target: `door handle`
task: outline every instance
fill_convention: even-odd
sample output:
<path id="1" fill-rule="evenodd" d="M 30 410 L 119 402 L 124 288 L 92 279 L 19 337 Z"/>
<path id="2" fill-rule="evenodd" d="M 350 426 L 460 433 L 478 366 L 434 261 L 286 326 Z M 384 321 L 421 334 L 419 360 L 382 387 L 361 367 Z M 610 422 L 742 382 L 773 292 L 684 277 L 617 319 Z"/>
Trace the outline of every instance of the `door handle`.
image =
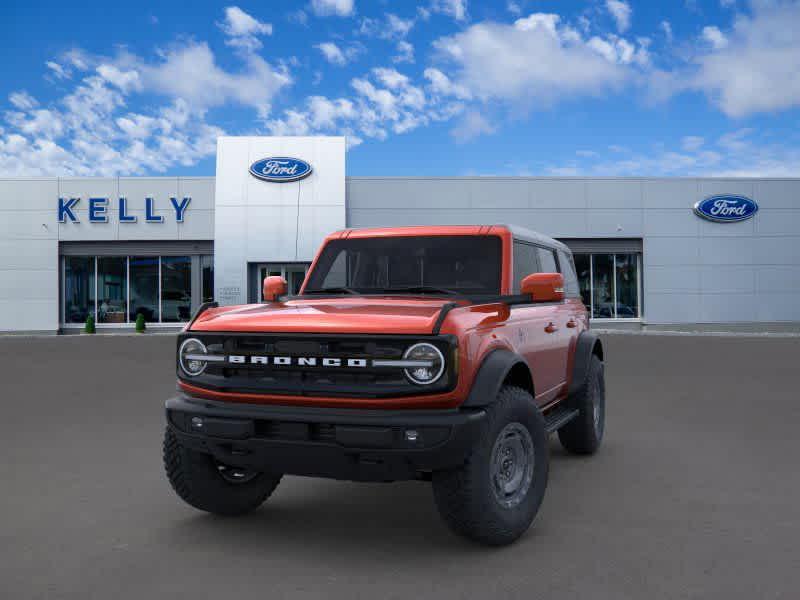
<path id="1" fill-rule="evenodd" d="M 557 332 L 559 328 L 555 326 L 554 322 L 550 322 L 544 329 L 546 333 L 552 333 Z"/>
<path id="2" fill-rule="evenodd" d="M 570 328 L 574 328 L 577 326 L 577 322 L 575 320 L 571 318 L 566 324 L 567 327 Z"/>

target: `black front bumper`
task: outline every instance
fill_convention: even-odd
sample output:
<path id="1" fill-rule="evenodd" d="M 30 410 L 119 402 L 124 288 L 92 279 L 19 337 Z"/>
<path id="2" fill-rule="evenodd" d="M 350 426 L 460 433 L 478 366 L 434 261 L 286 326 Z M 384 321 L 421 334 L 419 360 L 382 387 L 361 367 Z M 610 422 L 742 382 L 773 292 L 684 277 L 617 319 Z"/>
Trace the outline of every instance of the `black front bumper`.
<path id="1" fill-rule="evenodd" d="M 455 467 L 463 463 L 486 415 L 484 410 L 375 410 L 316 408 L 215 402 L 180 395 L 165 402 L 168 424 L 184 446 L 213 456 L 222 463 L 268 472 L 363 481 L 389 481 L 419 478 L 432 471 Z"/>

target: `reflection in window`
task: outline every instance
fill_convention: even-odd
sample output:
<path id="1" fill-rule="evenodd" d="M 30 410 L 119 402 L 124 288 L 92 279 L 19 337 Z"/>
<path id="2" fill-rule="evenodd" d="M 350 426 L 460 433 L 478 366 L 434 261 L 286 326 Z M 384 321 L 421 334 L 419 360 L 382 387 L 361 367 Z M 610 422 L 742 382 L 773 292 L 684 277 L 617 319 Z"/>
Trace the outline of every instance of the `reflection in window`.
<path id="1" fill-rule="evenodd" d="M 587 254 L 575 254 L 574 259 L 582 301 L 587 308 L 591 308 L 591 272 L 590 267 L 591 255 Z"/>
<path id="2" fill-rule="evenodd" d="M 159 318 L 158 291 L 158 282 L 159 256 L 149 257 L 130 257 L 130 321 L 134 322 L 138 314 L 142 314 L 146 322 L 158 322 Z"/>
<path id="3" fill-rule="evenodd" d="M 126 299 L 127 289 L 127 257 L 98 257 L 97 292 L 98 296 L 97 323 L 126 323 L 127 304 Z"/>
<path id="4" fill-rule="evenodd" d="M 66 256 L 65 260 L 64 293 L 64 318 L 66 323 L 84 323 L 89 315 L 94 315 L 95 307 L 95 258 L 82 256 Z"/>
<path id="5" fill-rule="evenodd" d="M 213 256 L 209 255 L 203 255 L 201 258 L 202 293 L 202 302 L 209 302 L 213 301 L 214 295 L 214 283 Z"/>
<path id="6" fill-rule="evenodd" d="M 593 288 L 592 301 L 592 318 L 614 318 L 614 312 L 613 265 L 613 255 L 605 254 L 592 254 L 592 284 Z"/>
<path id="7" fill-rule="evenodd" d="M 191 312 L 191 260 L 189 256 L 171 256 L 161 258 L 162 279 L 161 288 L 161 322 L 180 322 L 189 320 Z"/>
<path id="8" fill-rule="evenodd" d="M 639 317 L 638 280 L 638 258 L 636 254 L 615 254 L 616 280 L 616 318 L 635 318 Z"/>

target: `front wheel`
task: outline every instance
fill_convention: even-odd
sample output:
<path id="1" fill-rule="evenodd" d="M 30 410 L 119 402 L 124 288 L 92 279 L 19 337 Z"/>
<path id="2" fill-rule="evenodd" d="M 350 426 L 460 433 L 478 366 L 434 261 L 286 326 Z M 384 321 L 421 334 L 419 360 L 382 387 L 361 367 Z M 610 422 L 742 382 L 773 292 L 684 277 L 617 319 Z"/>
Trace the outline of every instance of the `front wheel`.
<path id="1" fill-rule="evenodd" d="M 449 527 L 458 534 L 488 545 L 504 545 L 513 542 L 528 529 L 539 509 L 546 489 L 549 466 L 548 444 L 543 416 L 529 393 L 519 387 L 503 386 L 495 402 L 488 407 L 486 422 L 465 463 L 457 468 L 433 473 L 433 491 L 438 510 Z"/>
<path id="2" fill-rule="evenodd" d="M 163 449 L 164 464 L 167 476 L 175 492 L 188 504 L 198 509 L 215 514 L 230 516 L 241 515 L 254 511 L 270 496 L 280 482 L 281 476 L 268 474 L 225 465 L 214 460 L 212 456 L 183 447 L 168 426 L 165 433 Z"/>

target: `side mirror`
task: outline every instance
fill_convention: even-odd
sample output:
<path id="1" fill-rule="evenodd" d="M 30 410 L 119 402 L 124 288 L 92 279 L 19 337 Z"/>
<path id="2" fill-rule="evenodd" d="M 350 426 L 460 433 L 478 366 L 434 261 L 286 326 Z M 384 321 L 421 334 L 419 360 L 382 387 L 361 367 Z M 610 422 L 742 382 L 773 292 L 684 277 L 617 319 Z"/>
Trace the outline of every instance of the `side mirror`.
<path id="1" fill-rule="evenodd" d="M 282 276 L 267 276 L 263 282 L 263 297 L 266 302 L 276 302 L 279 296 L 286 294 L 288 287 L 287 281 Z"/>
<path id="2" fill-rule="evenodd" d="M 559 273 L 534 273 L 523 278 L 521 282 L 521 293 L 524 295 L 530 295 L 533 302 L 554 302 L 563 300 L 564 296 L 564 282 L 563 275 Z"/>

